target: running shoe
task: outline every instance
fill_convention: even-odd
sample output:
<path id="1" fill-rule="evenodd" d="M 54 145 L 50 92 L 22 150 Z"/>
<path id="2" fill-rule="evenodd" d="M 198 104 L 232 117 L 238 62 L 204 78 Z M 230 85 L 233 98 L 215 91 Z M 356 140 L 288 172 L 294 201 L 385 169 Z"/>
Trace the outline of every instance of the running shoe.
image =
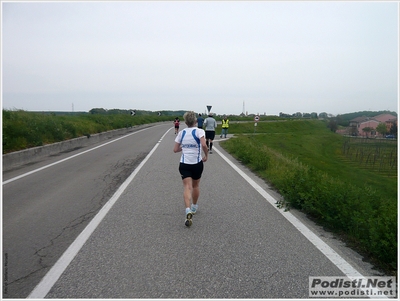
<path id="1" fill-rule="evenodd" d="M 192 224 L 192 220 L 193 214 L 192 212 L 188 212 L 186 215 L 185 226 L 190 227 Z"/>
<path id="2" fill-rule="evenodd" d="M 194 216 L 195 213 L 196 214 L 198 207 L 198 205 L 193 205 L 192 203 L 191 210 Z"/>

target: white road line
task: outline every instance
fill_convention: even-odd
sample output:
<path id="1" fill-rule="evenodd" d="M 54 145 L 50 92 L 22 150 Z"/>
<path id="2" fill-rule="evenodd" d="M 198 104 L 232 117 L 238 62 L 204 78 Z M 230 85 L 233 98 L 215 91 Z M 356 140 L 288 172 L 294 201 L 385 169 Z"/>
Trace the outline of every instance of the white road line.
<path id="1" fill-rule="evenodd" d="M 161 138 L 146 157 L 133 172 L 118 189 L 106 204 L 102 208 L 91 221 L 53 266 L 46 274 L 40 282 L 29 295 L 27 299 L 43 299 L 48 293 L 59 278 L 86 242 L 97 227 L 131 182 L 143 166 L 148 160 L 158 147 L 160 143 L 165 136 L 172 128 L 170 128 Z"/>
<path id="2" fill-rule="evenodd" d="M 365 279 L 363 275 L 360 273 L 336 252 L 315 234 L 305 225 L 294 216 L 294 215 L 287 211 L 280 210 L 276 205 L 276 200 L 253 180 L 248 176 L 224 155 L 217 149 L 214 146 L 213 149 L 258 192 L 279 212 L 302 234 L 318 249 L 336 266 L 349 278 L 353 280 L 355 278 L 361 278 Z M 386 298 L 384 295 L 380 298 Z M 321 276 L 319 275 L 312 275 L 315 276 Z M 339 276 L 338 274 L 333 276 Z M 379 296 L 374 296 L 375 298 Z"/>
<path id="3" fill-rule="evenodd" d="M 81 155 L 87 153 L 104 146 L 125 138 L 143 131 L 148 130 L 148 128 L 140 130 L 139 130 L 121 137 L 115 139 L 93 148 L 82 152 L 71 156 L 53 163 L 34 170 L 10 179 L 3 182 L 2 184 L 4 185 L 22 178 L 32 174 L 50 167 L 66 161 Z"/>

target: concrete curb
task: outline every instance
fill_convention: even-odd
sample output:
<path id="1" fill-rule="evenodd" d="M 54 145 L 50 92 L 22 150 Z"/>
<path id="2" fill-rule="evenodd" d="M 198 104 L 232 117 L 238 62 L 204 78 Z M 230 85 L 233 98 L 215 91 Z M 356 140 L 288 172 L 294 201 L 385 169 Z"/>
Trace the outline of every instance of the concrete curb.
<path id="1" fill-rule="evenodd" d="M 109 131 L 91 135 L 89 136 L 84 136 L 65 141 L 55 143 L 43 146 L 35 147 L 24 150 L 14 152 L 2 155 L 2 162 L 3 172 L 27 164 L 37 161 L 45 157 L 72 150 L 78 148 L 86 147 L 118 136 L 121 136 L 131 132 L 137 131 L 139 129 L 149 127 L 152 125 L 150 123 L 145 125 L 140 125 L 127 128 Z"/>

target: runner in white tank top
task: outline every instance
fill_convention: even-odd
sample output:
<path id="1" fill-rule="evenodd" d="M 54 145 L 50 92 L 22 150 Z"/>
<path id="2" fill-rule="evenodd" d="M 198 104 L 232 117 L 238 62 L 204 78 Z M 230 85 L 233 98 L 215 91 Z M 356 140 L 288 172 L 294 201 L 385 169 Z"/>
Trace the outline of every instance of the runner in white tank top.
<path id="1" fill-rule="evenodd" d="M 200 129 L 196 127 L 189 127 L 179 132 L 174 142 L 180 143 L 182 149 L 182 153 L 180 162 L 187 164 L 196 164 L 202 161 L 201 153 L 201 149 L 200 138 L 205 137 L 205 133 L 203 129 Z"/>
<path id="2" fill-rule="evenodd" d="M 175 139 L 174 152 L 183 152 L 180 159 L 179 170 L 183 182 L 184 192 L 183 194 L 186 211 L 185 210 L 186 216 L 185 225 L 189 228 L 192 224 L 192 217 L 196 212 L 198 208 L 197 202 L 199 197 L 200 191 L 199 185 L 204 166 L 203 163 L 207 161 L 208 157 L 208 149 L 206 143 L 204 130 L 196 127 L 197 119 L 194 112 L 190 111 L 185 113 L 183 117 L 188 128 L 186 128 L 179 132 Z M 204 156 L 201 155 L 203 150 Z"/>

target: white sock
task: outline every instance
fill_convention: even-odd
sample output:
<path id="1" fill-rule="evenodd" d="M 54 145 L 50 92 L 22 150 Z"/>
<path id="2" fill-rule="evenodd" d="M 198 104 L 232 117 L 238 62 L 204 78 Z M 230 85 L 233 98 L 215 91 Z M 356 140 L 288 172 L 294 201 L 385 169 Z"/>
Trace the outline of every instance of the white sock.
<path id="1" fill-rule="evenodd" d="M 188 206 L 188 208 L 186 208 L 186 214 L 192 211 L 191 210 Z"/>
<path id="2" fill-rule="evenodd" d="M 198 204 L 191 204 L 193 205 L 191 206 L 197 210 L 198 208 Z"/>

